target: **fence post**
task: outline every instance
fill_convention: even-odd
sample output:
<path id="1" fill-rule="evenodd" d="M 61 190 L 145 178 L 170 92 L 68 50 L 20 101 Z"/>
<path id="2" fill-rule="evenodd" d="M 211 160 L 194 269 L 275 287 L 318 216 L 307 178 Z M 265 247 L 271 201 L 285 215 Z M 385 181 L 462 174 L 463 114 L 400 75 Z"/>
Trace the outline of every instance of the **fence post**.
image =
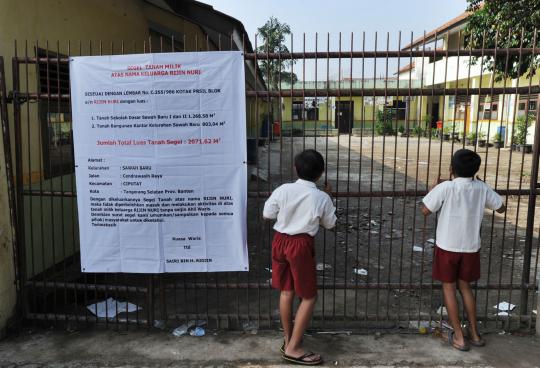
<path id="1" fill-rule="evenodd" d="M 540 109 L 537 109 L 537 113 L 535 127 L 533 149 L 533 154 L 530 181 L 530 190 L 528 204 L 528 208 L 526 230 L 524 255 L 521 285 L 522 288 L 520 302 L 520 315 L 526 315 L 527 313 L 530 276 L 533 235 L 536 200 L 536 191 L 539 187 L 538 180 L 539 159 L 540 151 Z M 540 93 L 537 99 L 537 106 L 540 106 Z"/>

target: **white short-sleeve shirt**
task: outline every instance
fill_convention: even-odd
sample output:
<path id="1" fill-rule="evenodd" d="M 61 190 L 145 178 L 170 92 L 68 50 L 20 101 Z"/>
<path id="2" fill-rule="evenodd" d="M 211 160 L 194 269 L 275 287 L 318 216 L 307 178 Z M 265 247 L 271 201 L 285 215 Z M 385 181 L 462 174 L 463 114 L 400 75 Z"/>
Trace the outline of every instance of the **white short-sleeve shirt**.
<path id="1" fill-rule="evenodd" d="M 328 229 L 333 228 L 336 222 L 335 208 L 329 195 L 317 188 L 315 183 L 300 179 L 293 183 L 284 184 L 275 189 L 264 205 L 263 217 L 267 219 L 277 219 L 274 228 L 278 232 L 290 235 L 294 235 L 306 233 L 312 236 L 316 235 L 320 225 Z"/>
<path id="2" fill-rule="evenodd" d="M 443 182 L 434 187 L 423 199 L 423 204 L 433 213 L 440 211 L 438 221 L 436 233 L 436 241 L 438 247 L 452 252 L 475 253 L 481 248 L 480 229 L 485 207 L 491 210 L 498 210 L 503 204 L 502 198 L 484 182 L 470 178 L 456 178 L 450 181 Z"/>

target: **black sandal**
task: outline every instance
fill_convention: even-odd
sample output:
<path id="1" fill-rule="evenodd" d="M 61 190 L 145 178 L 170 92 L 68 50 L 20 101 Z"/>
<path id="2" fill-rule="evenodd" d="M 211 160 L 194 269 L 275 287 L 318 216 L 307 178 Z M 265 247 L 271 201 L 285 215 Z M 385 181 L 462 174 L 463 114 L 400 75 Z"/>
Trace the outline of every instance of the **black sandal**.
<path id="1" fill-rule="evenodd" d="M 475 347 L 484 347 L 486 343 L 485 342 L 485 341 L 479 333 L 478 335 L 480 339 L 478 340 L 476 340 L 472 339 L 472 335 L 471 334 L 470 329 L 467 329 L 467 335 L 470 346 L 471 345 Z"/>
<path id="2" fill-rule="evenodd" d="M 453 337 L 454 337 L 454 331 L 448 331 L 447 339 L 449 344 L 455 349 L 465 352 L 470 350 L 470 346 L 465 342 L 463 345 L 459 345 L 455 344 Z"/>
<path id="3" fill-rule="evenodd" d="M 285 342 L 283 342 L 282 346 L 280 347 L 280 351 L 284 356 L 285 352 Z"/>
<path id="4" fill-rule="evenodd" d="M 297 358 L 283 354 L 282 357 L 285 360 L 291 362 L 295 364 L 310 366 L 320 365 L 323 361 L 321 356 L 318 360 L 306 360 L 306 358 L 311 357 L 316 355 L 318 355 L 312 352 L 309 352 Z"/>

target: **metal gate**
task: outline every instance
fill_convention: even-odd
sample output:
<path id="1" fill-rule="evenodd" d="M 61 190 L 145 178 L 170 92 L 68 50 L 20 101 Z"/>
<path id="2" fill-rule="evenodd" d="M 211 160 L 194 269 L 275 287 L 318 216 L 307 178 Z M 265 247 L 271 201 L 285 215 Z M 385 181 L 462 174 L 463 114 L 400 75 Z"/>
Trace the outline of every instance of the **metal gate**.
<path id="1" fill-rule="evenodd" d="M 124 52 L 124 44 L 35 45 L 18 47 L 13 62 L 13 113 L 14 185 L 16 189 L 16 248 L 21 309 L 25 319 L 78 324 L 99 323 L 125 328 L 131 325 L 177 325 L 189 320 L 205 320 L 213 328 L 243 328 L 276 327 L 279 321 L 277 293 L 270 288 L 270 245 L 273 225 L 262 220 L 262 207 L 270 192 L 282 183 L 294 180 L 293 156 L 301 150 L 312 147 L 322 152 L 327 166 L 324 180 L 331 182 L 339 219 L 335 231 L 320 231 L 316 239 L 319 298 L 314 317 L 314 328 L 417 328 L 419 323 L 437 323 L 443 314 L 440 286 L 430 276 L 436 218 L 422 218 L 418 203 L 437 176 L 447 177 L 450 156 L 457 149 L 468 146 L 480 154 L 483 162 L 479 177 L 501 193 L 509 210 L 505 215 L 486 214 L 482 229 L 482 277 L 475 285 L 479 319 L 491 328 L 522 328 L 533 323 L 535 280 L 538 276 L 539 222 L 535 217 L 540 131 L 539 84 L 530 76 L 513 85 L 504 78 L 501 83 L 485 77 L 484 70 L 477 72 L 471 58 L 529 56 L 537 57 L 538 50 L 525 44 L 519 49 L 471 49 L 441 50 L 436 46 L 402 50 L 400 33 L 397 48 L 390 50 L 388 34 L 383 50 L 377 49 L 377 34 L 373 48 L 367 51 L 365 34 L 345 46 L 340 33 L 339 40 L 314 35 L 312 51 L 307 50 L 305 35 L 301 52 L 277 53 L 245 53 L 246 62 L 261 66 L 259 71 L 268 77 L 265 88 L 248 88 L 246 95 L 250 155 L 256 159 L 250 168 L 248 219 L 250 271 L 245 273 L 140 275 L 80 273 L 78 231 L 72 148 L 68 57 L 72 55 L 116 54 Z M 112 298 L 106 317 L 96 317 L 86 306 Z M 518 306 L 505 314 L 493 307 L 503 300 Z M 287 80 L 281 72 L 286 60 L 289 71 L 298 74 L 298 81 Z M 144 41 L 141 52 L 165 52 L 162 41 L 157 49 Z M 139 306 L 138 310 L 117 314 L 113 311 L 126 307 L 128 302 Z M 516 138 L 523 121 L 525 115 L 525 141 L 518 144 Z M 10 158 L 8 123 L 4 123 L 4 137 Z M 346 128 L 341 129 L 341 109 L 347 110 Z M 527 133 L 534 131 L 534 146 L 527 145 Z M 233 40 L 223 40 L 218 49 L 228 49 Z M 175 39 L 166 42 L 175 51 Z M 430 115 L 436 108 L 439 122 Z M 3 123 L 8 118 L 3 104 Z"/>

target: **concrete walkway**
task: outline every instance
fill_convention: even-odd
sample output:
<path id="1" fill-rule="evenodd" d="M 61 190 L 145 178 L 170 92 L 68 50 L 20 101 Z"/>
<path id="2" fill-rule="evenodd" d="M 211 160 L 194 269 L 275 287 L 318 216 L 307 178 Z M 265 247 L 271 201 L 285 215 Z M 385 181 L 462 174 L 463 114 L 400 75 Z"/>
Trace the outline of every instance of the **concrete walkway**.
<path id="1" fill-rule="evenodd" d="M 0 341 L 0 367 L 101 367 L 152 367 L 175 366 L 197 367 L 201 366 L 224 367 L 275 367 L 284 366 L 278 351 L 281 340 L 279 333 L 261 331 L 256 335 L 237 332 L 210 331 L 206 337 L 175 337 L 163 331 L 135 331 L 123 332 L 88 330 L 79 332 L 41 331 L 27 331 L 19 336 Z M 357 367 L 367 366 L 388 367 L 540 367 L 540 338 L 529 336 L 503 335 L 494 334 L 485 336 L 488 344 L 485 348 L 479 348 L 466 352 L 459 352 L 442 343 L 440 339 L 430 336 L 396 334 L 344 335 L 316 334 L 305 338 L 306 346 L 325 356 L 326 366 Z"/>

